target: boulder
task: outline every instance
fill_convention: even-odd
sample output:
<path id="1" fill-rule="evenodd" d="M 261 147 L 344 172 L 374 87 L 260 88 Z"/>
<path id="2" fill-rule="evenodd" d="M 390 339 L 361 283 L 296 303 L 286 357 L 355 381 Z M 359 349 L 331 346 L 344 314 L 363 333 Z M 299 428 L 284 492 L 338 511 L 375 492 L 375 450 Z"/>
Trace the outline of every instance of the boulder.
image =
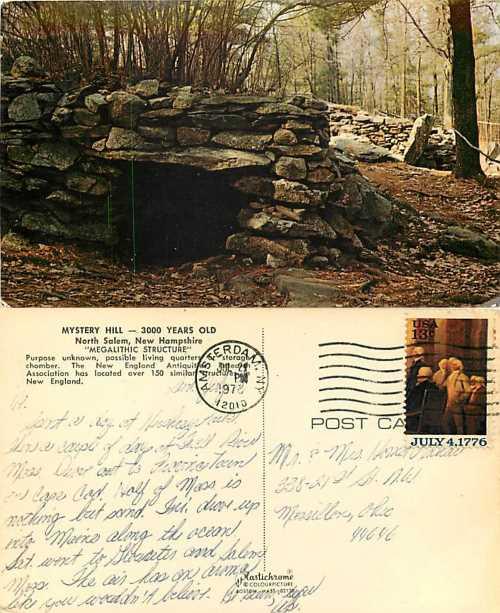
<path id="1" fill-rule="evenodd" d="M 308 108 L 313 109 L 319 111 L 327 111 L 329 107 L 328 108 L 328 103 L 322 100 L 314 99 L 315 98 L 310 98 L 305 100 L 304 105 Z"/>
<path id="2" fill-rule="evenodd" d="M 238 220 L 242 228 L 258 232 L 270 236 L 297 238 L 316 238 L 328 240 L 334 240 L 336 236 L 335 232 L 327 222 L 314 213 L 309 214 L 305 214 L 300 222 L 295 221 L 274 216 L 264 212 L 255 212 L 250 209 L 243 209 L 238 216 Z"/>
<path id="3" fill-rule="evenodd" d="M 184 114 L 184 112 L 182 109 L 160 108 L 159 109 L 148 111 L 142 114 L 140 118 L 140 123 L 148 125 L 155 125 L 159 123 L 168 122 L 175 118 Z"/>
<path id="4" fill-rule="evenodd" d="M 184 146 L 201 145 L 205 144 L 209 141 L 210 137 L 210 131 L 201 128 L 185 127 L 178 127 L 177 130 L 177 140 L 180 145 Z"/>
<path id="5" fill-rule="evenodd" d="M 225 170 L 268 166 L 271 162 L 266 156 L 254 153 L 228 149 L 212 149 L 204 147 L 192 147 L 179 151 L 160 151 L 156 152 L 140 151 L 124 151 L 126 150 L 96 152 L 95 155 L 110 160 L 120 160 L 149 161 L 159 163 L 189 166 L 210 171 L 221 171 Z"/>
<path id="6" fill-rule="evenodd" d="M 10 173 L 3 171 L 0 174 L 0 186 L 1 190 L 7 189 L 13 191 L 19 192 L 23 191 L 23 182 L 21 178 L 17 177 Z"/>
<path id="7" fill-rule="evenodd" d="M 98 113 L 100 109 L 107 105 L 106 100 L 102 94 L 98 93 L 94 93 L 89 95 L 84 98 L 84 103 L 87 109 L 92 113 Z"/>
<path id="8" fill-rule="evenodd" d="M 23 94 L 13 99 L 8 108 L 8 116 L 10 120 L 17 122 L 24 122 L 37 120 L 43 115 L 35 94 L 29 93 L 27 94 Z"/>
<path id="9" fill-rule="evenodd" d="M 279 292 L 288 296 L 287 307 L 327 307 L 337 304 L 345 295 L 345 291 L 338 287 L 335 282 L 315 277 L 313 271 L 295 270 L 289 270 L 285 274 L 281 273 L 275 276 L 275 284 Z M 328 260 L 321 260 L 321 267 L 325 266 Z"/>
<path id="10" fill-rule="evenodd" d="M 279 218 L 287 220 L 291 220 L 297 222 L 301 222 L 302 220 L 305 209 L 294 209 L 287 207 L 283 205 L 277 204 L 275 206 L 269 205 L 264 205 L 260 208 L 265 208 L 272 207 L 273 211 Z M 253 208 L 251 202 L 249 207 Z"/>
<path id="11" fill-rule="evenodd" d="M 294 132 L 288 129 L 280 128 L 274 134 L 274 143 L 281 145 L 294 145 L 298 143 L 297 137 Z"/>
<path id="12" fill-rule="evenodd" d="M 310 132 L 314 129 L 310 122 L 294 119 L 290 119 L 284 123 L 283 126 L 284 129 L 296 131 L 301 132 Z"/>
<path id="13" fill-rule="evenodd" d="M 197 98 L 197 96 L 193 94 L 189 93 L 181 93 L 173 100 L 172 107 L 175 109 L 188 109 L 192 108 Z"/>
<path id="14" fill-rule="evenodd" d="M 71 167 L 79 157 L 79 153 L 77 149 L 70 144 L 63 141 L 58 142 L 49 142 L 40 144 L 36 153 L 31 162 L 33 165 L 54 168 L 58 170 L 65 170 Z"/>
<path id="15" fill-rule="evenodd" d="M 240 95 L 224 96 L 218 95 L 214 95 L 207 98 L 202 98 L 200 101 L 200 105 L 217 107 L 218 106 L 225 106 L 229 104 L 233 104 L 245 106 L 252 105 L 257 105 L 274 102 L 273 98 L 269 97 L 254 96 L 250 95 L 242 94 Z"/>
<path id="16" fill-rule="evenodd" d="M 265 150 L 266 146 L 272 141 L 272 136 L 265 134 L 255 134 L 257 133 L 234 131 L 236 132 L 221 132 L 217 134 L 212 138 L 212 142 L 228 147 L 242 150 L 259 152 Z"/>
<path id="17" fill-rule="evenodd" d="M 336 177 L 331 170 L 327 167 L 317 167 L 310 170 L 307 174 L 307 181 L 314 183 L 331 183 Z"/>
<path id="18" fill-rule="evenodd" d="M 105 138 L 100 139 L 92 144 L 92 148 L 94 151 L 101 152 L 105 150 L 106 149 L 106 145 L 107 137 Z"/>
<path id="19" fill-rule="evenodd" d="M 156 110 L 170 107 L 172 103 L 172 99 L 169 97 L 156 97 L 158 98 L 153 98 L 149 100 L 149 108 L 152 110 Z"/>
<path id="20" fill-rule="evenodd" d="M 38 102 L 41 106 L 43 116 L 51 115 L 55 109 L 57 101 L 59 97 L 58 95 L 52 92 L 40 92 L 36 94 L 36 98 Z"/>
<path id="21" fill-rule="evenodd" d="M 276 162 L 275 169 L 275 173 L 279 176 L 288 179 L 297 180 L 304 179 L 307 175 L 307 169 L 305 160 L 303 158 L 283 156 Z"/>
<path id="22" fill-rule="evenodd" d="M 277 238 L 276 243 L 288 250 L 298 257 L 303 259 L 311 255 L 311 245 L 310 241 L 302 239 L 285 239 Z"/>
<path id="23" fill-rule="evenodd" d="M 96 127 L 77 125 L 67 125 L 61 127 L 60 131 L 64 139 L 69 139 L 77 141 L 88 139 L 92 140 L 102 138 L 108 135 L 110 129 L 109 126 L 94 126 Z"/>
<path id="24" fill-rule="evenodd" d="M 468 228 L 456 226 L 450 226 L 441 235 L 439 239 L 440 246 L 445 250 L 458 254 L 469 256 L 491 261 L 500 261 L 500 243 L 497 242 L 481 233 Z"/>
<path id="25" fill-rule="evenodd" d="M 303 206 L 318 206 L 322 204 L 327 196 L 327 192 L 312 189 L 302 183 L 285 179 L 273 181 L 274 192 L 273 195 L 276 200 L 292 204 Z"/>
<path id="26" fill-rule="evenodd" d="M 23 164 L 30 164 L 36 152 L 27 144 L 21 145 L 9 145 L 7 148 L 7 155 L 9 160 Z"/>
<path id="27" fill-rule="evenodd" d="M 174 128 L 169 126 L 139 126 L 138 131 L 139 134 L 148 140 L 156 141 L 160 142 L 165 146 L 172 145 L 175 141 L 176 136 L 176 132 Z"/>
<path id="28" fill-rule="evenodd" d="M 110 245 L 117 243 L 117 237 L 112 228 L 104 223 L 73 223 L 65 224 L 56 218 L 46 213 L 30 212 L 23 215 L 21 221 L 21 227 L 29 231 L 64 239 L 72 239 L 103 243 Z"/>
<path id="29" fill-rule="evenodd" d="M 45 199 L 50 202 L 54 202 L 68 206 L 76 206 L 80 205 L 81 198 L 64 190 L 55 190 L 49 194 Z"/>
<path id="30" fill-rule="evenodd" d="M 245 116 L 233 114 L 222 114 L 194 113 L 189 116 L 194 126 L 215 130 L 244 130 L 249 128 L 249 123 Z"/>
<path id="31" fill-rule="evenodd" d="M 147 107 L 147 103 L 139 97 L 128 92 L 119 90 L 111 93 L 107 98 L 109 104 L 110 116 L 113 124 L 125 128 L 132 129 L 136 127 L 138 121 L 139 115 L 145 111 Z"/>
<path id="32" fill-rule="evenodd" d="M 307 265 L 308 267 L 313 268 L 320 269 L 324 269 L 328 268 L 330 262 L 329 261 L 329 257 L 327 256 L 315 255 L 308 260 Z"/>
<path id="33" fill-rule="evenodd" d="M 304 110 L 299 107 L 294 105 L 281 102 L 275 102 L 273 103 L 267 103 L 260 106 L 256 109 L 256 113 L 260 115 L 278 114 L 281 115 L 304 115 Z"/>
<path id="34" fill-rule="evenodd" d="M 272 180 L 266 177 L 260 176 L 246 176 L 239 179 L 233 183 L 233 187 L 246 194 L 254 195 L 267 198 L 272 198 L 274 193 L 274 189 Z"/>
<path id="35" fill-rule="evenodd" d="M 100 123 L 100 119 L 99 115 L 95 113 L 90 111 L 86 108 L 75 108 L 73 112 L 73 118 L 76 124 L 79 124 L 84 126 L 95 127 Z"/>
<path id="36" fill-rule="evenodd" d="M 72 113 L 71 109 L 64 107 L 57 107 L 53 112 L 51 120 L 54 124 L 59 125 L 64 125 L 69 123 L 72 117 Z"/>
<path id="37" fill-rule="evenodd" d="M 134 131 L 117 127 L 113 127 L 110 132 L 106 142 L 106 148 L 110 150 L 117 150 L 121 149 L 130 150 L 140 149 L 146 147 L 146 140 L 141 135 Z"/>
<path id="38" fill-rule="evenodd" d="M 431 135 L 434 119 L 432 115 L 428 114 L 425 114 L 416 120 L 413 126 L 403 154 L 403 160 L 409 164 L 417 164 L 423 153 L 429 141 Z"/>
<path id="39" fill-rule="evenodd" d="M 153 98 L 158 95 L 159 85 L 159 81 L 156 79 L 150 79 L 146 80 L 143 80 L 132 86 L 130 86 L 126 89 L 131 93 L 145 98 Z"/>
<path id="40" fill-rule="evenodd" d="M 285 243 L 272 240 L 259 236 L 255 236 L 243 233 L 230 235 L 226 241 L 226 249 L 233 253 L 250 256 L 255 262 L 266 262 L 268 254 L 289 264 L 299 265 L 303 262 L 305 255 L 292 249 L 298 244 L 291 241 L 289 245 Z"/>
<path id="41" fill-rule="evenodd" d="M 45 74 L 41 67 L 36 61 L 36 60 L 29 56 L 19 56 L 14 62 L 11 69 L 11 76 L 15 78 L 30 77 L 39 77 Z"/>
<path id="42" fill-rule="evenodd" d="M 334 137 L 330 140 L 332 147 L 351 158 L 366 162 L 381 162 L 396 159 L 391 151 L 385 148 L 373 144 L 367 139 L 363 139 L 359 137 L 344 134 Z"/>
<path id="43" fill-rule="evenodd" d="M 295 157 L 308 157 L 322 155 L 326 152 L 322 147 L 312 144 L 299 144 L 287 146 L 278 145 L 272 144 L 269 148 L 274 151 L 283 155 Z"/>
<path id="44" fill-rule="evenodd" d="M 103 178 L 77 172 L 73 172 L 67 176 L 65 183 L 67 188 L 73 191 L 98 196 L 108 194 L 109 190 L 109 186 L 108 181 Z"/>
<path id="45" fill-rule="evenodd" d="M 1 241 L 2 251 L 7 249 L 10 251 L 20 251 L 25 249 L 30 248 L 31 244 L 29 240 L 21 235 L 10 231 L 2 237 Z"/>
<path id="46" fill-rule="evenodd" d="M 66 106 L 72 108 L 76 106 L 82 106 L 84 103 L 85 97 L 91 94 L 95 93 L 97 88 L 95 84 L 91 83 L 82 87 L 69 91 L 62 96 L 58 103 L 59 106 Z"/>
<path id="47" fill-rule="evenodd" d="M 104 161 L 95 159 L 86 159 L 80 162 L 80 167 L 86 172 L 92 174 L 96 174 L 116 178 L 123 176 L 123 171 L 115 166 Z"/>
<path id="48" fill-rule="evenodd" d="M 387 234 L 394 224 L 393 217 L 394 212 L 392 203 L 386 198 L 377 192 L 373 186 L 359 174 L 350 174 L 345 177 L 343 185 L 344 191 L 345 217 L 356 226 L 363 236 L 370 239 L 378 238 Z"/>
<path id="49" fill-rule="evenodd" d="M 357 235 L 353 226 L 335 207 L 327 206 L 324 215 L 325 220 L 334 230 L 338 235 L 340 237 L 350 242 L 355 249 L 359 249 L 363 246 L 358 236 Z"/>
<path id="50" fill-rule="evenodd" d="M 278 201 L 301 207 L 316 206 L 322 205 L 329 193 L 312 189 L 302 183 L 285 179 L 271 180 L 267 177 L 253 176 L 245 176 L 233 183 L 235 188 L 247 194 L 268 198 L 272 198 Z"/>

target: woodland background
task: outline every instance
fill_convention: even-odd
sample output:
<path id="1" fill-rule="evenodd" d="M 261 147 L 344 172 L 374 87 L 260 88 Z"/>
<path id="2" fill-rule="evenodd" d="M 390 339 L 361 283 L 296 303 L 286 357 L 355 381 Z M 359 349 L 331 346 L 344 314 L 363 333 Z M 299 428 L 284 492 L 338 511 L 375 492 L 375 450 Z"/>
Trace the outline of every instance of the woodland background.
<path id="1" fill-rule="evenodd" d="M 94 248 L 55 242 L 43 243 L 12 234 L 2 241 L 2 295 L 11 306 L 317 306 L 315 279 L 334 288 L 336 297 L 327 306 L 456 306 L 499 302 L 500 262 L 484 260 L 478 247 L 473 255 L 443 250 L 440 238 L 456 225 L 472 231 L 480 246 L 491 240 L 497 247 L 500 225 L 498 162 L 491 158 L 496 173 L 485 178 L 480 167 L 479 147 L 498 157 L 500 137 L 500 0 L 212 0 L 26 1 L 4 2 L 1 9 L 1 69 L 6 75 L 18 56 L 32 56 L 66 92 L 91 81 L 108 90 L 121 89 L 144 78 L 156 78 L 167 84 L 236 92 L 284 96 L 306 94 L 335 103 L 407 118 L 432 113 L 436 125 L 455 128 L 456 163 L 453 173 L 392 162 L 358 164 L 359 172 L 382 194 L 401 204 L 405 217 L 396 233 L 355 257 L 345 258 L 337 268 L 309 271 L 306 281 L 311 292 L 296 303 L 278 283 L 279 270 L 223 253 L 207 259 L 134 272 L 124 262 L 114 262 Z"/>
<path id="2" fill-rule="evenodd" d="M 100 74 L 128 80 L 145 74 L 178 84 L 189 84 L 215 89 L 277 94 L 306 93 L 342 104 L 357 105 L 369 111 L 376 109 L 393 115 L 412 117 L 427 112 L 432 113 L 445 125 L 452 125 L 451 76 L 452 47 L 448 0 L 274 0 L 196 0 L 174 1 L 137 0 L 116 2 L 11 2 L 2 6 L 2 39 L 4 68 L 20 55 L 32 55 L 52 74 L 66 79 L 85 80 Z M 500 4 L 496 1 L 477 0 L 472 2 L 476 67 L 476 82 L 479 122 L 500 123 L 500 27 Z"/>

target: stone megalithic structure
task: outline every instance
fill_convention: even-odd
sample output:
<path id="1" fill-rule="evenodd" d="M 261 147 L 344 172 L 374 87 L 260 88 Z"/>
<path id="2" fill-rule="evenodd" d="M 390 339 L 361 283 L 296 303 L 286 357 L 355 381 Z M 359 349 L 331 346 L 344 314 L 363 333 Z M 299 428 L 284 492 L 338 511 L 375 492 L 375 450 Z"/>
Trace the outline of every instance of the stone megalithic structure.
<path id="1" fill-rule="evenodd" d="M 385 155 L 381 150 L 363 148 L 360 159 L 370 162 L 391 159 L 389 153 L 402 160 L 414 165 L 443 170 L 451 170 L 455 163 L 455 138 L 453 130 L 431 125 L 433 117 L 427 114 L 420 117 L 415 120 L 393 117 L 379 113 L 371 114 L 352 106 L 338 105 L 330 105 L 330 121 L 332 136 L 341 138 L 350 137 L 355 140 L 359 138 L 363 141 L 386 150 Z"/>
<path id="2" fill-rule="evenodd" d="M 15 62 L 11 75 L 2 75 L 1 185 L 4 228 L 56 240 L 84 241 L 108 246 L 123 257 L 146 264 L 213 255 L 224 250 L 251 257 L 256 261 L 301 264 L 329 264 L 345 251 L 355 252 L 388 232 L 394 226 L 394 204 L 376 192 L 358 172 L 351 160 L 331 152 L 328 107 L 324 102 L 296 95 L 285 100 L 251 95 L 234 95 L 174 87 L 151 78 L 120 89 L 99 81 L 68 91 L 42 74 L 32 59 L 24 57 Z"/>

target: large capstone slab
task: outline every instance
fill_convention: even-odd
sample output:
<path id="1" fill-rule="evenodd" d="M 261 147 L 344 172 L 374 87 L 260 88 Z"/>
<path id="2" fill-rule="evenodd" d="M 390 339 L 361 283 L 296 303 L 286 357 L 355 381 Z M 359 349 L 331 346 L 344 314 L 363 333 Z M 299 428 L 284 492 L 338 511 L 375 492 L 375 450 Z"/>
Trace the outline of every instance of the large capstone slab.
<path id="1" fill-rule="evenodd" d="M 79 240 L 112 246 L 116 253 L 134 264 L 163 263 L 228 251 L 271 264 L 337 263 L 339 250 L 358 251 L 364 240 L 374 240 L 391 229 L 393 204 L 375 191 L 359 174 L 354 166 L 329 146 L 330 137 L 328 104 L 299 94 L 286 99 L 248 94 L 223 94 L 170 85 L 148 77 L 111 90 L 102 88 L 102 79 L 65 91 L 39 72 L 35 62 L 24 56 L 14 63 L 12 75 L 2 75 L 2 98 L 7 115 L 2 134 L 2 204 L 5 223 L 17 231 L 64 240 Z"/>

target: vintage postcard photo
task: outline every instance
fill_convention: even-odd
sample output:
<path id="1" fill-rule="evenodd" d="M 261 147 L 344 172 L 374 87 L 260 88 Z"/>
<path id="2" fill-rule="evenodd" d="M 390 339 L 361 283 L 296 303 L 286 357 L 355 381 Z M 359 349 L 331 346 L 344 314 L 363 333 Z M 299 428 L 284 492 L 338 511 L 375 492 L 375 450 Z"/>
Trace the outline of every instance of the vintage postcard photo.
<path id="1" fill-rule="evenodd" d="M 360 613 L 497 613 L 500 534 L 498 343 L 499 311 L 478 309 L 392 311 L 390 319 L 384 309 L 292 309 L 243 310 L 203 309 L 0 309 L 0 379 L 3 422 L 0 437 L 2 484 L 0 512 L 0 592 L 3 611 L 138 613 L 145 611 L 261 613 Z"/>
<path id="2" fill-rule="evenodd" d="M 462 306 L 498 304 L 500 263 L 499 213 L 500 169 L 499 2 L 463 0 L 176 0 L 33 1 L 15 0 L 1 4 L 1 126 L 0 130 L 2 301 L 10 307 L 193 307 Z"/>

